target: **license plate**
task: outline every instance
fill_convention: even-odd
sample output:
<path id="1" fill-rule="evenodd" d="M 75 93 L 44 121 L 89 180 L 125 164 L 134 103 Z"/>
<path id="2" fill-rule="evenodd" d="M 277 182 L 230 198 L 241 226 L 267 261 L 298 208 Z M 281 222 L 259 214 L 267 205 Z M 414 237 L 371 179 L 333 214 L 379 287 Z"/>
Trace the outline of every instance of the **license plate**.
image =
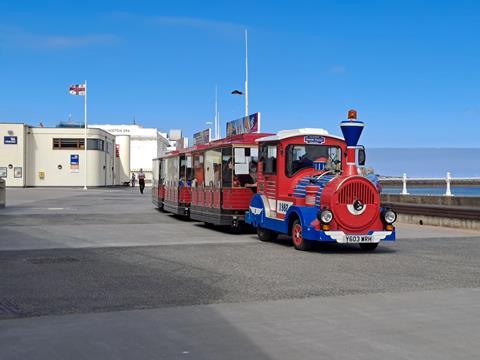
<path id="1" fill-rule="evenodd" d="M 369 243 L 373 242 L 373 238 L 372 235 L 346 235 L 346 242 L 349 243 Z"/>

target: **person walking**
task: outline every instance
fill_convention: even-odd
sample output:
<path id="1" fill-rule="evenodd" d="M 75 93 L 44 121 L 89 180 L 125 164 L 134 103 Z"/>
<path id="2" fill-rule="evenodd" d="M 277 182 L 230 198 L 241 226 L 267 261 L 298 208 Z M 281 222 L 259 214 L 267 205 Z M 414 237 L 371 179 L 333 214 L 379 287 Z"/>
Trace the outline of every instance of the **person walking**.
<path id="1" fill-rule="evenodd" d="M 139 185 L 141 194 L 143 194 L 143 193 L 145 186 L 145 174 L 143 173 L 143 169 L 141 168 L 138 174 Z"/>
<path id="2" fill-rule="evenodd" d="M 131 186 L 134 187 L 135 187 L 136 177 L 135 173 L 132 173 L 131 180 Z"/>

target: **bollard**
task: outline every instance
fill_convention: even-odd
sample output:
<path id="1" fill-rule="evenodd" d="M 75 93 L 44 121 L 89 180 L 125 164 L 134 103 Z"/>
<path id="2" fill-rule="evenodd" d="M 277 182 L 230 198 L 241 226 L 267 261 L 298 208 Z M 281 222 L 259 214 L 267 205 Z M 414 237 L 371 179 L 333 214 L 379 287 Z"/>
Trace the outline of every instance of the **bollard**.
<path id="1" fill-rule="evenodd" d="M 401 194 L 404 195 L 409 195 L 409 193 L 407 191 L 407 176 L 405 172 L 403 175 L 403 188 Z"/>
<path id="2" fill-rule="evenodd" d="M 0 178 L 0 208 L 2 208 L 6 206 L 6 183 L 4 179 Z"/>
<path id="3" fill-rule="evenodd" d="M 453 196 L 453 194 L 451 192 L 450 184 L 451 176 L 450 172 L 447 172 L 446 179 L 446 191 L 444 195 L 445 196 Z"/>

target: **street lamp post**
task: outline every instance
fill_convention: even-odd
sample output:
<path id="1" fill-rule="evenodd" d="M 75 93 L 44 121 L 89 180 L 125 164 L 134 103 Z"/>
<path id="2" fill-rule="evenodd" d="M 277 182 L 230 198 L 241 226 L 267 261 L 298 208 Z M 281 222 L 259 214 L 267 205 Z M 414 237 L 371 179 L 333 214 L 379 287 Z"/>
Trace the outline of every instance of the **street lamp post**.
<path id="1" fill-rule="evenodd" d="M 245 76 L 244 91 L 235 90 L 231 92 L 231 94 L 236 95 L 241 95 L 245 96 L 245 116 L 246 118 L 249 114 L 249 110 L 248 93 L 248 33 L 246 28 L 245 31 Z"/>

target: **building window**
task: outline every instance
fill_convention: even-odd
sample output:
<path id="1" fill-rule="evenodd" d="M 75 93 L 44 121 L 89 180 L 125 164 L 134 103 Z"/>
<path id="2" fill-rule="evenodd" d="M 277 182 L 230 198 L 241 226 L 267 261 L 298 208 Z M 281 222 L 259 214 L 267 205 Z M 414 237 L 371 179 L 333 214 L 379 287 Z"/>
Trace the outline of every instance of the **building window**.
<path id="1" fill-rule="evenodd" d="M 66 149 L 70 150 L 75 149 L 84 149 L 84 138 L 53 138 L 53 149 Z M 104 140 L 98 139 L 87 139 L 87 150 L 95 150 L 104 151 Z"/>
<path id="2" fill-rule="evenodd" d="M 87 139 L 87 150 L 95 150 L 104 151 L 104 140 L 98 139 Z"/>
<path id="3" fill-rule="evenodd" d="M 53 149 L 84 149 L 84 139 L 72 138 L 54 138 L 53 141 Z"/>

